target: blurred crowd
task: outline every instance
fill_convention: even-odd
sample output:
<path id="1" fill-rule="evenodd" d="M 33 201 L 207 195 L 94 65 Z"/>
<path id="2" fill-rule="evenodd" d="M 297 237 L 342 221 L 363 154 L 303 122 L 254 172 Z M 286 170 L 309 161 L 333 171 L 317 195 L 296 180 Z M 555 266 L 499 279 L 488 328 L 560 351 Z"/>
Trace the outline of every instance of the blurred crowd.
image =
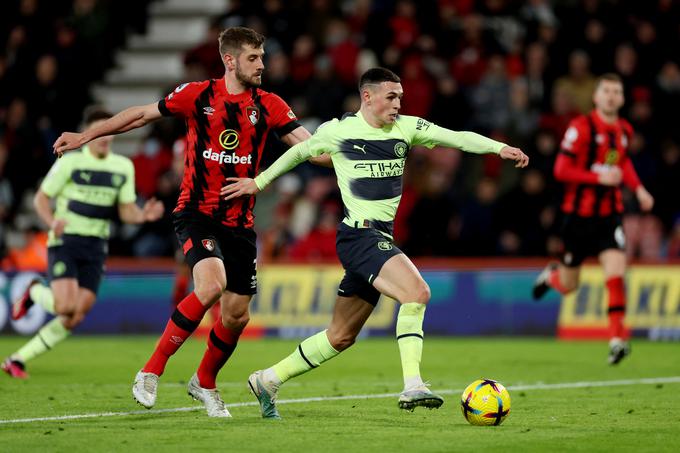
<path id="1" fill-rule="evenodd" d="M 534 256 L 559 253 L 559 186 L 552 177 L 552 167 L 562 135 L 573 117 L 589 111 L 596 76 L 605 72 L 617 72 L 625 81 L 626 105 L 621 113 L 636 129 L 629 151 L 639 175 L 657 201 L 653 213 L 642 215 L 629 193 L 624 223 L 629 256 L 639 259 L 679 258 L 680 250 L 680 133 L 676 113 L 680 100 L 680 5 L 674 0 L 575 0 L 571 1 L 525 0 L 398 0 L 268 0 L 257 2 L 232 0 L 225 2 L 225 13 L 213 19 L 204 42 L 183 54 L 187 81 L 221 77 L 225 73 L 216 48 L 219 30 L 236 25 L 251 27 L 267 36 L 264 89 L 278 94 L 290 104 L 304 126 L 313 131 L 322 122 L 359 108 L 356 80 L 365 69 L 378 65 L 392 69 L 402 77 L 404 114 L 420 116 L 453 130 L 472 130 L 522 148 L 531 158 L 530 168 L 521 171 L 493 156 L 481 157 L 447 149 L 413 149 L 407 163 L 404 194 L 397 218 L 396 239 L 405 252 L 414 256 Z M 21 221 L 23 194 L 30 193 L 51 163 L 50 144 L 60 131 L 74 128 L 89 97 L 86 87 L 110 66 L 111 49 L 122 44 L 128 31 L 143 31 L 147 2 L 134 2 L 138 14 L 123 13 L 121 2 L 98 0 L 49 1 L 21 0 L 14 13 L 4 17 L 0 53 L 0 218 L 4 235 L 34 227 Z M 335 226 L 342 216 L 342 205 L 332 171 L 304 164 L 259 196 L 256 213 L 262 259 L 334 260 Z M 183 124 L 160 122 L 142 144 L 134 158 L 139 197 L 159 196 L 172 211 L 182 170 Z M 135 255 L 172 255 L 175 243 L 168 218 L 156 224 L 117 233 L 112 242 L 112 253 Z M 274 136 L 269 138 L 267 159 L 271 162 L 286 149 Z"/>

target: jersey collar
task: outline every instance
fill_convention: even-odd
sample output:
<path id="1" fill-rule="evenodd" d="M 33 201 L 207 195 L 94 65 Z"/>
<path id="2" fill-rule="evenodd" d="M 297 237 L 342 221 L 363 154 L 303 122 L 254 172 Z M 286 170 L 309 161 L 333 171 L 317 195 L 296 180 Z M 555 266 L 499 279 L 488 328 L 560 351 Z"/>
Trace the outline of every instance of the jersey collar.
<path id="1" fill-rule="evenodd" d="M 88 157 L 95 160 L 100 161 L 105 161 L 109 159 L 111 155 L 111 151 L 110 149 L 108 153 L 104 158 L 100 158 L 95 155 L 91 150 L 88 145 L 86 145 L 82 147 L 82 152 Z"/>

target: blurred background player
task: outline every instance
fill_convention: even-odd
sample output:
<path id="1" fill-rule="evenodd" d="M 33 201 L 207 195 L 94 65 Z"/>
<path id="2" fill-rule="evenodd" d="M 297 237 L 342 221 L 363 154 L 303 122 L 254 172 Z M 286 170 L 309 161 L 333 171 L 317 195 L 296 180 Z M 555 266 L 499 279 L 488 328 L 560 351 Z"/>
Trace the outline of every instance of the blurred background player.
<path id="1" fill-rule="evenodd" d="M 257 290 L 256 267 L 256 234 L 253 228 L 253 198 L 225 201 L 219 195 L 226 176 L 255 177 L 262 157 L 267 134 L 273 129 L 287 145 L 295 145 L 311 136 L 298 122 L 291 108 L 277 95 L 260 90 L 263 70 L 264 36 L 246 27 L 231 27 L 219 34 L 219 50 L 225 69 L 224 78 L 182 84 L 158 103 L 128 108 L 107 121 L 83 134 L 64 133 L 54 144 L 55 154 L 77 147 L 99 136 L 124 132 L 142 126 L 163 116 L 177 116 L 185 119 L 187 127 L 187 145 L 182 189 L 173 217 L 176 234 L 188 263 L 192 268 L 194 290 L 177 305 L 150 359 L 136 375 L 132 391 L 137 402 L 150 409 L 155 404 L 158 379 L 163 373 L 167 362 L 197 327 L 208 309 L 220 299 L 221 315 L 209 334 L 208 347 L 196 373 L 189 380 L 188 393 L 205 404 L 208 415 L 212 417 L 231 417 L 216 388 L 216 376 L 231 355 L 242 332 L 249 320 L 249 302 Z M 329 158 L 320 158 L 317 162 L 330 162 Z"/>
<path id="2" fill-rule="evenodd" d="M 73 329 L 79 325 L 93 306 L 104 269 L 111 221 L 117 214 L 122 222 L 136 224 L 157 221 L 164 213 L 163 204 L 154 199 L 147 201 L 142 209 L 136 205 L 134 167 L 127 157 L 114 154 L 111 150 L 112 137 L 107 135 L 92 141 L 80 151 L 69 153 L 55 163 L 43 181 L 34 198 L 34 206 L 41 219 L 50 227 L 48 239 L 48 273 L 49 287 L 36 280 L 31 282 L 23 295 L 12 307 L 12 319 L 21 319 L 35 303 L 56 317 L 42 328 L 32 339 L 3 362 L 2 369 L 13 378 L 27 378 L 25 363 L 51 349 L 70 335 Z M 96 108 L 87 113 L 85 119 L 86 130 L 93 130 L 113 115 Z M 51 208 L 51 200 L 56 200 L 56 211 Z"/>
<path id="3" fill-rule="evenodd" d="M 346 272 L 340 284 L 330 327 L 304 340 L 292 354 L 272 367 L 253 373 L 249 378 L 249 386 L 259 401 L 264 418 L 280 418 L 274 403 L 280 386 L 286 381 L 321 365 L 352 345 L 383 293 L 401 303 L 397 319 L 396 332 L 403 370 L 404 388 L 398 400 L 399 408 L 411 410 L 416 407 L 439 408 L 444 400 L 429 390 L 421 377 L 420 370 L 423 342 L 423 323 L 426 305 L 430 298 L 430 288 L 412 262 L 394 243 L 394 221 L 402 193 L 402 178 L 404 166 L 411 146 L 420 145 L 430 148 L 441 145 L 479 154 L 494 153 L 505 159 L 516 161 L 519 168 L 528 165 L 528 158 L 521 150 L 470 132 L 454 132 L 414 116 L 399 116 L 403 91 L 400 78 L 387 68 L 371 68 L 361 76 L 359 86 L 361 105 L 358 112 L 345 114 L 341 120 L 335 119 L 319 127 L 311 139 L 291 148 L 268 169 L 255 178 L 227 178 L 232 184 L 225 186 L 221 193 L 228 199 L 243 195 L 254 195 L 278 177 L 310 157 L 329 153 L 334 164 L 345 209 L 345 216 L 337 231 L 337 254 Z"/>
<path id="4" fill-rule="evenodd" d="M 540 299 L 551 288 L 566 296 L 578 287 L 581 265 L 586 257 L 597 255 L 604 271 L 608 298 L 608 308 L 610 348 L 608 359 L 609 364 L 617 364 L 631 351 L 627 340 L 629 335 L 624 326 L 625 304 L 624 276 L 626 268 L 625 239 L 621 219 L 624 211 L 620 186 L 622 182 L 635 194 L 642 211 L 649 212 L 654 204 L 654 199 L 641 183 L 626 151 L 634 135 L 631 125 L 617 114 L 624 103 L 624 86 L 621 78 L 615 74 L 605 74 L 598 78 L 593 97 L 594 109 L 588 114 L 579 116 L 570 123 L 561 144 L 561 151 L 555 163 L 554 172 L 555 179 L 564 184 L 564 196 L 561 207 L 564 218 L 562 233 L 564 252 L 561 263 L 550 263 L 538 277 L 533 288 L 533 298 Z"/>

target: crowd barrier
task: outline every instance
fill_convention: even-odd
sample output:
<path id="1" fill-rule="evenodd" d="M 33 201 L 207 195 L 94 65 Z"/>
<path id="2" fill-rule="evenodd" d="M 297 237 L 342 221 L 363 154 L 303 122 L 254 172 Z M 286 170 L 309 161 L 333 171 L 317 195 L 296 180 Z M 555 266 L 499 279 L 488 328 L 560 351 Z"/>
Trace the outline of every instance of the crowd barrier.
<path id="1" fill-rule="evenodd" d="M 530 296 L 532 283 L 544 262 L 520 260 L 430 260 L 417 263 L 430 287 L 433 294 L 426 313 L 424 329 L 427 335 L 541 335 L 568 338 L 597 338 L 606 333 L 606 296 L 602 274 L 596 265 L 584 265 L 580 290 L 563 300 L 553 291 L 541 302 L 534 302 Z M 324 328 L 330 320 L 339 282 L 344 272 L 339 265 L 267 264 L 258 269 L 259 291 L 251 305 L 251 320 L 246 335 L 253 336 L 303 337 Z M 97 304 L 76 332 L 92 334 L 160 333 L 172 311 L 171 296 L 174 277 L 172 263 L 148 264 L 137 261 L 117 261 L 109 269 L 101 287 Z M 647 266 L 633 265 L 626 276 L 628 302 L 627 323 L 636 335 L 645 335 L 655 338 L 677 338 L 680 331 L 680 265 Z M 9 316 L 10 302 L 21 294 L 35 272 L 0 273 L 0 334 L 32 334 L 50 317 L 37 306 L 21 321 L 12 321 Z M 393 300 L 383 297 L 365 326 L 362 335 L 393 335 L 398 307 Z M 198 331 L 206 332 L 210 327 L 214 317 L 207 316 Z"/>

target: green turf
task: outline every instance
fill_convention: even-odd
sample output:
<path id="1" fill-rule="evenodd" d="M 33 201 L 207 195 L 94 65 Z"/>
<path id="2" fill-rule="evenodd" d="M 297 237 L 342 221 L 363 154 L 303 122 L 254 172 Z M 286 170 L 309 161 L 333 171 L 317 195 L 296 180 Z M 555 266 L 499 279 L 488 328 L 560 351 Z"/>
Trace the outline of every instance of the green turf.
<path id="1" fill-rule="evenodd" d="M 185 412 L 149 413 L 84 419 L 0 424 L 0 451 L 196 451 L 331 452 L 378 451 L 384 452 L 459 451 L 680 451 L 680 383 L 644 384 L 580 388 L 511 390 L 512 408 L 509 418 L 500 427 L 475 427 L 467 425 L 459 410 L 459 392 L 477 377 L 495 378 L 508 386 L 521 385 L 680 376 L 678 344 L 638 341 L 633 344 L 633 355 L 616 367 L 606 366 L 606 345 L 601 342 L 559 342 L 543 339 L 426 339 L 423 372 L 434 390 L 456 390 L 445 395 L 445 405 L 436 411 L 399 412 L 396 397 L 281 404 L 282 422 L 261 420 L 257 406 L 231 407 L 232 420 L 207 419 L 202 409 Z M 74 337 L 29 365 L 30 380 L 17 381 L 0 374 L 0 420 L 140 410 L 131 398 L 131 380 L 152 350 L 155 337 Z M 361 340 L 353 348 L 315 371 L 287 383 L 279 398 L 284 399 L 311 397 L 395 393 L 401 390 L 399 358 L 395 340 Z M 218 381 L 226 403 L 253 402 L 244 384 L 250 371 L 270 364 L 288 354 L 297 344 L 292 341 L 243 341 Z M 185 384 L 197 365 L 204 348 L 203 341 L 189 341 L 171 361 L 161 382 L 156 410 L 196 406 L 185 393 Z M 25 339 L 4 336 L 0 340 L 0 355 L 12 352 Z"/>

